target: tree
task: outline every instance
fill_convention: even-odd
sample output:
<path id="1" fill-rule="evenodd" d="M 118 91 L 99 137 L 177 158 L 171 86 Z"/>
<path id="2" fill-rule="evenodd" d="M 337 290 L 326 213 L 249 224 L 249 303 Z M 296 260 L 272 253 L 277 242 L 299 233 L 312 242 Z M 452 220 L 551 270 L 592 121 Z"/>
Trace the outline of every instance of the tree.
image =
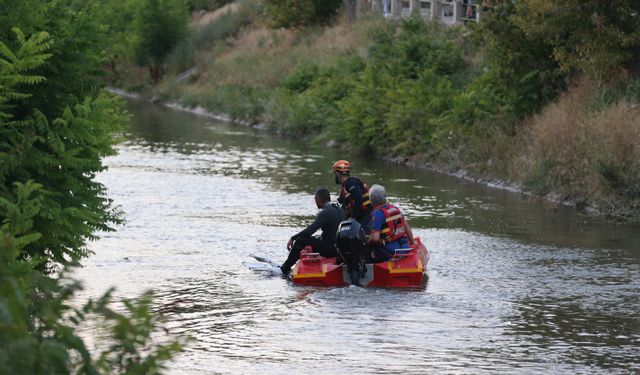
<path id="1" fill-rule="evenodd" d="M 51 99 L 42 96 L 60 83 L 54 71 L 64 77 L 68 72 L 58 70 L 71 64 L 64 58 L 57 62 L 59 55 L 54 47 L 56 42 L 45 33 L 37 33 L 27 38 L 20 30 L 14 29 L 19 47 L 14 54 L 5 42 L 0 41 L 1 108 L 0 147 L 0 197 L 11 200 L 16 197 L 13 189 L 16 182 L 36 181 L 41 187 L 43 206 L 33 218 L 34 230 L 42 234 L 38 240 L 26 245 L 24 256 L 41 259 L 40 269 L 44 270 L 75 263 L 87 255 L 85 241 L 95 238 L 95 230 L 110 230 L 110 224 L 120 222 L 119 214 L 105 194 L 104 186 L 94 180 L 95 174 L 103 170 L 102 158 L 115 153 L 113 133 L 124 126 L 127 119 L 118 100 L 97 92 L 80 100 L 76 97 L 90 91 L 70 77 L 68 89 L 51 94 Z M 78 71 L 91 71 L 90 67 L 78 67 Z M 25 71 L 43 73 L 25 75 Z M 79 62 L 95 61 L 90 58 Z M 0 214 L 0 221 L 7 218 Z M 55 83 L 50 83 L 45 74 Z"/>
<path id="2" fill-rule="evenodd" d="M 186 35 L 187 30 L 188 14 L 187 3 L 182 0 L 142 0 L 135 17 L 134 25 L 136 42 L 134 50 L 137 63 L 142 66 L 148 66 L 151 78 L 154 83 L 158 83 L 162 77 L 164 72 L 163 65 L 164 59 L 178 42 Z"/>
<path id="3" fill-rule="evenodd" d="M 51 37 L 52 43 L 49 52 L 53 56 L 47 63 L 39 66 L 34 73 L 48 78 L 39 85 L 30 89 L 29 105 L 22 108 L 36 108 L 50 119 L 61 116 L 66 107 L 75 105 L 85 97 L 94 95 L 104 86 L 101 79 L 103 75 L 102 66 L 104 60 L 102 52 L 107 44 L 103 26 L 97 21 L 100 19 L 95 1 L 81 2 L 70 0 L 3 0 L 3 6 L 5 5 L 12 11 L 0 13 L 0 41 L 6 42 L 7 46 L 15 50 L 20 47 L 12 29 L 18 27 L 27 36 L 45 30 Z M 32 112 L 28 110 L 16 114 L 19 116 L 28 116 Z"/>
<path id="4" fill-rule="evenodd" d="M 100 20 L 105 26 L 105 32 L 109 41 L 108 45 L 105 46 L 106 62 L 106 67 L 111 75 L 109 78 L 112 82 L 119 80 L 118 63 L 124 61 L 132 61 L 133 57 L 133 48 L 134 38 L 131 30 L 134 20 L 139 0 L 99 0 L 100 5 L 99 8 Z"/>
<path id="5" fill-rule="evenodd" d="M 515 23 L 528 34 L 541 39 L 553 47 L 553 56 L 566 71 L 582 71 L 599 78 L 604 78 L 625 66 L 636 74 L 640 74 L 640 3 L 636 0 L 595 0 L 573 1 L 538 0 L 517 1 L 517 13 L 514 19 Z"/>
<path id="6" fill-rule="evenodd" d="M 151 312 L 151 295 L 147 293 L 137 300 L 124 300 L 125 314 L 110 307 L 111 290 L 97 300 L 91 300 L 80 309 L 72 309 L 69 302 L 81 285 L 67 278 L 65 270 L 53 279 L 39 269 L 50 263 L 67 264 L 81 256 L 82 239 L 92 235 L 97 226 L 105 226 L 107 215 L 101 185 L 91 181 L 95 170 L 101 168 L 100 158 L 106 152 L 112 152 L 110 132 L 123 118 L 116 103 L 106 96 L 89 97 L 73 108 L 66 107 L 61 117 L 50 122 L 44 112 L 30 106 L 34 91 L 48 78 L 33 72 L 42 69 L 56 57 L 50 51 L 54 43 L 45 31 L 26 36 L 20 29 L 14 29 L 16 50 L 0 39 L 0 312 L 0 374 L 53 373 L 59 374 L 78 373 L 96 374 L 100 372 L 137 374 L 158 373 L 175 352 L 180 351 L 183 340 L 172 340 L 166 344 L 154 344 L 150 338 L 159 332 L 159 318 Z M 107 349 L 93 357 L 76 329 L 88 320 L 98 320 L 103 325 L 111 327 Z M 46 173 L 60 178 L 60 185 L 46 179 L 41 183 L 34 182 Z M 69 249 L 69 237 L 73 237 L 74 247 Z M 95 204 L 102 201 L 102 210 Z M 72 234 L 78 229 L 78 237 Z M 59 227 L 48 225 L 49 221 Z"/>
<path id="7" fill-rule="evenodd" d="M 479 38 L 477 43 L 485 46 L 487 54 L 485 71 L 476 81 L 486 92 L 490 92 L 497 102 L 501 102 L 510 108 L 505 108 L 506 112 L 510 112 L 517 118 L 521 118 L 534 112 L 550 101 L 556 98 L 557 94 L 564 88 L 566 75 L 560 68 L 559 64 L 553 57 L 553 46 L 546 39 L 523 31 L 516 21 L 517 9 L 511 0 L 495 1 L 490 12 L 484 14 L 478 31 L 475 35 Z"/>

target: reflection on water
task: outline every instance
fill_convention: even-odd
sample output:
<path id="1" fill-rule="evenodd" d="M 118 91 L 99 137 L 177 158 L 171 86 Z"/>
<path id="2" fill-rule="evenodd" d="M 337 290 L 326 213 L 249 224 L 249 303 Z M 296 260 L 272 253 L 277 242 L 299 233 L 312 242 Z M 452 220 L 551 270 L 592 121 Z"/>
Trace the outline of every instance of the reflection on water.
<path id="1" fill-rule="evenodd" d="M 551 373 L 640 371 L 637 349 L 640 345 L 640 234 L 636 228 L 611 226 L 576 214 L 566 207 L 551 210 L 514 194 L 455 180 L 445 176 L 393 166 L 353 155 L 274 138 L 264 133 L 139 104 L 131 104 L 135 121 L 117 155 L 106 160 L 111 169 L 98 177 L 109 188 L 109 194 L 127 213 L 127 224 L 90 246 L 96 253 L 79 273 L 87 286 L 82 298 L 94 297 L 115 283 L 118 297 L 133 297 L 150 287 L 156 291 L 157 309 L 168 318 L 172 332 L 192 335 L 197 341 L 172 364 L 172 373 L 329 373 L 522 372 Z M 358 288 L 320 289 L 294 287 L 281 279 L 265 277 L 242 268 L 240 262 L 255 252 L 282 261 L 287 240 L 316 214 L 311 192 L 323 185 L 337 192 L 329 167 L 340 157 L 353 161 L 356 174 L 387 187 L 393 201 L 407 212 L 409 219 L 432 252 L 429 283 L 424 291 L 367 290 Z"/>

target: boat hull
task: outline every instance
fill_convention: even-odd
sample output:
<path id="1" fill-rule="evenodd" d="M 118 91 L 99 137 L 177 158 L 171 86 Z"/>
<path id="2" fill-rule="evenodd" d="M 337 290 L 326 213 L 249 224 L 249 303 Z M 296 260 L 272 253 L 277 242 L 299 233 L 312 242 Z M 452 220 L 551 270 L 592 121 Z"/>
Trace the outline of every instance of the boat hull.
<path id="1" fill-rule="evenodd" d="M 412 288 L 419 288 L 423 286 L 426 280 L 426 269 L 429 259 L 429 252 L 420 239 L 416 238 L 415 243 L 409 250 L 396 255 L 389 261 L 378 263 L 367 263 L 365 275 L 359 280 L 360 285 L 367 287 Z M 294 284 L 306 286 L 334 287 L 345 286 L 352 284 L 346 265 L 342 264 L 336 264 L 336 258 L 326 258 L 302 252 L 300 259 L 293 268 L 291 277 Z"/>

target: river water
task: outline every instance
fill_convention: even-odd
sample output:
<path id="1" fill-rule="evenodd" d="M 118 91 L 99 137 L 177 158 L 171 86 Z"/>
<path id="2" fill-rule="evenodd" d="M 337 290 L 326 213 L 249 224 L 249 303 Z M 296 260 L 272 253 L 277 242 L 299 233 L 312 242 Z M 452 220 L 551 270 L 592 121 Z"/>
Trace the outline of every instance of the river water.
<path id="1" fill-rule="evenodd" d="M 110 169 L 98 176 L 112 198 L 126 214 L 127 223 L 89 246 L 95 252 L 77 273 L 86 288 L 78 299 L 100 296 L 109 286 L 117 286 L 116 298 L 136 297 L 147 289 L 155 290 L 157 310 L 165 315 L 172 333 L 192 335 L 194 342 L 169 365 L 171 374 L 250 373 L 553 373 L 640 373 L 640 228 L 613 226 L 585 217 L 568 208 L 556 208 L 509 193 L 434 173 L 394 166 L 352 154 L 272 137 L 267 133 L 140 103 L 130 103 L 133 120 L 117 156 L 105 160 Z M 335 159 L 352 160 L 355 175 L 386 186 L 391 201 L 403 208 L 416 234 L 420 235 L 432 253 L 425 290 L 413 291 L 375 289 L 295 287 L 287 281 L 248 271 L 241 264 L 253 252 L 282 262 L 288 238 L 313 219 L 316 211 L 312 195 L 318 186 L 338 191 L 329 168 Z"/>

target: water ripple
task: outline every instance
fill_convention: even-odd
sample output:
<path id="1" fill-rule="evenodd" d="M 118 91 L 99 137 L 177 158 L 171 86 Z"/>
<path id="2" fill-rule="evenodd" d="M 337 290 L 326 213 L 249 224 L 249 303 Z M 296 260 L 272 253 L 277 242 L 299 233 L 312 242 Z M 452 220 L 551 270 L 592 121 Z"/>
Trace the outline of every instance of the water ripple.
<path id="1" fill-rule="evenodd" d="M 161 110 L 134 107 L 137 119 L 128 141 L 119 146 L 120 155 L 105 159 L 110 169 L 98 177 L 127 215 L 127 224 L 90 245 L 95 254 L 77 274 L 87 285 L 79 299 L 96 296 L 115 283 L 117 298 L 132 297 L 151 287 L 156 293 L 156 310 L 166 317 L 171 332 L 193 336 L 195 342 L 170 366 L 173 374 L 249 373 L 409 374 L 438 373 L 640 373 L 640 315 L 640 260 L 638 232 L 586 221 L 563 207 L 551 212 L 518 196 L 431 174 L 395 167 L 330 150 L 312 148 L 244 129 Z M 316 210 L 311 194 L 321 185 L 337 191 L 329 169 L 332 160 L 348 157 L 370 183 L 383 183 L 431 251 L 430 278 L 425 290 L 411 291 L 353 288 L 299 288 L 279 279 L 253 273 L 240 265 L 253 252 L 281 261 L 286 257 L 286 240 L 314 217 Z"/>

